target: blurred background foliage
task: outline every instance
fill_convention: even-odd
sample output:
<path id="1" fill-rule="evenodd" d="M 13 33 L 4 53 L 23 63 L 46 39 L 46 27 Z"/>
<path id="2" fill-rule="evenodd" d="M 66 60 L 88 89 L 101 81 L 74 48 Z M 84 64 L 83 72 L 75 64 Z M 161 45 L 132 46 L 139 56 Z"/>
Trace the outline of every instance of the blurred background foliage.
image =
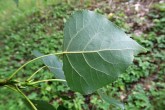
<path id="1" fill-rule="evenodd" d="M 103 88 L 103 89 L 109 96 L 114 97 L 124 103 L 126 110 L 165 110 L 165 57 L 165 4 L 163 0 L 18 0 L 0 0 L 0 79 L 5 78 L 11 74 L 15 70 L 27 61 L 35 57 L 30 53 L 34 50 L 38 50 L 45 54 L 63 51 L 62 50 L 63 38 L 63 30 L 64 24 L 72 12 L 79 9 L 87 9 L 95 11 L 104 15 L 122 29 L 134 39 L 146 48 L 147 52 L 139 54 L 135 57 L 134 64 L 129 67 L 126 72 L 121 75 L 117 81 Z M 74 92 L 64 85 L 60 83 L 43 83 L 35 88 L 25 88 L 24 91 L 29 98 L 37 100 L 37 99 L 41 99 L 50 103 L 58 110 L 118 110 L 119 108 L 112 106 L 101 100 L 97 93 L 92 93 L 94 94 L 84 96 Z M 0 88 L 0 110 L 28 110 L 19 94 L 5 88 Z M 39 61 L 29 65 L 17 75 L 17 79 L 22 81 L 44 64 Z M 54 78 L 54 75 L 44 68 L 37 76 L 35 80 L 41 79 Z"/>

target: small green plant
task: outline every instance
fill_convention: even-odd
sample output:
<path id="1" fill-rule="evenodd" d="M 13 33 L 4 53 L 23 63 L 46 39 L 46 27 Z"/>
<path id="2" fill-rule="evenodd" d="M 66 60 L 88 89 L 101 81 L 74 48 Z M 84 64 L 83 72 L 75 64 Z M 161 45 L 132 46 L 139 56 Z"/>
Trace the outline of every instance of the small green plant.
<path id="1" fill-rule="evenodd" d="M 51 82 L 56 81 L 61 82 L 68 86 L 73 90 L 82 94 L 90 94 L 98 90 L 98 92 L 103 99 L 104 100 L 121 108 L 124 109 L 123 105 L 113 99 L 107 98 L 105 94 L 104 95 L 100 89 L 108 84 L 113 82 L 117 80 L 118 76 L 125 71 L 128 66 L 132 63 L 133 59 L 133 55 L 137 53 L 144 49 L 140 45 L 129 37 L 121 30 L 117 27 L 105 17 L 101 15 L 87 10 L 82 11 L 76 11 L 68 20 L 65 25 L 64 30 L 64 36 L 63 51 L 58 53 L 44 55 L 34 50 L 34 54 L 38 57 L 32 60 L 31 60 L 23 65 L 19 68 L 12 74 L 8 78 L 0 80 L 0 87 L 7 87 L 11 89 L 20 93 L 29 103 L 27 104 L 35 110 L 43 110 L 42 106 L 45 104 L 45 106 L 50 106 L 48 110 L 53 110 L 52 106 L 42 101 L 30 100 L 22 91 L 23 88 L 30 87 L 35 87 L 35 85 L 44 82 Z M 21 70 L 27 65 L 39 59 L 42 59 L 45 65 L 45 66 L 41 67 L 28 78 L 24 81 L 19 81 L 13 77 Z M 40 70 L 47 67 L 53 73 L 55 74 L 56 79 L 46 79 L 42 80 L 34 81 L 34 77 Z M 62 56 L 63 63 L 54 55 Z"/>

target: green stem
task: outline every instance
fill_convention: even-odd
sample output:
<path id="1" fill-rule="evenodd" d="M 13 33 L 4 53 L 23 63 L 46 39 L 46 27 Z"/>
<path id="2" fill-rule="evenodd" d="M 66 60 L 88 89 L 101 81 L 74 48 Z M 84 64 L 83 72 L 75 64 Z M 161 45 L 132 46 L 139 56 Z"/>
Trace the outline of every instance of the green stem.
<path id="1" fill-rule="evenodd" d="M 0 79 L 0 86 L 4 86 L 7 82 L 6 80 L 2 79 Z"/>
<path id="2" fill-rule="evenodd" d="M 34 110 L 38 110 L 37 109 L 35 106 L 25 94 L 16 86 L 12 86 L 6 85 L 4 86 L 6 87 L 21 94 L 24 98 L 25 96 L 26 101 L 27 100 Z"/>
<path id="3" fill-rule="evenodd" d="M 25 97 L 26 101 L 27 100 L 34 110 L 38 110 L 37 109 L 35 106 L 25 94 L 16 86 L 16 90 L 24 97 Z"/>
<path id="4" fill-rule="evenodd" d="M 14 87 L 7 85 L 4 86 L 14 91 L 18 92 L 17 89 L 14 88 Z"/>
<path id="5" fill-rule="evenodd" d="M 10 85 L 14 85 L 15 84 L 20 82 L 16 80 L 12 80 L 6 81 L 8 80 L 3 80 L 0 82 L 0 86 Z"/>
<path id="6" fill-rule="evenodd" d="M 42 80 L 30 83 L 28 84 L 32 85 L 44 82 L 54 81 L 65 82 L 66 82 L 66 80 L 60 79 L 48 79 L 46 80 Z"/>
<path id="7" fill-rule="evenodd" d="M 40 68 L 30 76 L 27 80 L 28 81 L 30 81 L 34 76 L 35 75 L 44 68 L 48 66 L 44 66 Z"/>
<path id="8" fill-rule="evenodd" d="M 28 64 L 41 58 L 52 55 L 55 55 L 54 54 L 47 54 L 49 55 L 44 55 L 33 59 L 29 61 L 24 64 L 13 73 L 7 80 L 11 80 L 20 70 Z M 57 55 L 63 54 L 63 52 L 62 52 L 58 53 L 55 53 L 56 56 Z"/>

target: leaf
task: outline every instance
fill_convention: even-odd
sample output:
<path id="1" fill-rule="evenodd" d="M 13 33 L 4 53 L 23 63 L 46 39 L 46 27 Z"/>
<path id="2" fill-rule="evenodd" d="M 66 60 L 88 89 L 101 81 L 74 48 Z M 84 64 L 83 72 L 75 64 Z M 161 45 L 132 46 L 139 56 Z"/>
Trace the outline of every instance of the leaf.
<path id="1" fill-rule="evenodd" d="M 62 65 L 62 61 L 61 63 L 58 58 L 54 55 L 51 55 L 47 56 L 42 58 L 42 59 L 44 63 L 49 69 L 53 74 L 54 72 L 55 77 L 58 79 L 65 79 L 64 73 L 62 69 L 63 63 Z M 34 50 L 36 51 L 31 52 L 37 57 L 44 55 L 42 54 L 38 51 Z"/>
<path id="2" fill-rule="evenodd" d="M 117 27 L 105 17 L 101 15 L 91 11 L 83 10 L 85 11 L 79 11 L 75 12 L 65 24 L 64 33 L 64 38 L 63 49 L 64 53 L 63 58 L 63 64 L 64 64 L 63 68 L 66 79 L 69 86 L 72 90 L 77 91 L 83 94 L 89 94 L 106 85 L 115 81 L 121 73 L 123 73 L 126 69 L 133 61 L 133 54 L 138 52 L 143 49 L 141 46 L 129 37 L 121 30 Z"/>
<path id="3" fill-rule="evenodd" d="M 115 99 L 111 98 L 110 97 L 103 93 L 99 90 L 98 89 L 98 93 L 103 100 L 108 103 L 116 106 L 121 108 L 123 110 L 125 109 L 124 104 L 123 104 Z"/>
<path id="4" fill-rule="evenodd" d="M 41 100 L 31 100 L 33 104 L 34 104 L 37 109 L 38 110 L 57 110 L 53 107 L 54 106 L 45 101 Z M 23 99 L 25 103 L 30 110 L 32 110 L 32 108 L 30 104 L 24 99 Z"/>

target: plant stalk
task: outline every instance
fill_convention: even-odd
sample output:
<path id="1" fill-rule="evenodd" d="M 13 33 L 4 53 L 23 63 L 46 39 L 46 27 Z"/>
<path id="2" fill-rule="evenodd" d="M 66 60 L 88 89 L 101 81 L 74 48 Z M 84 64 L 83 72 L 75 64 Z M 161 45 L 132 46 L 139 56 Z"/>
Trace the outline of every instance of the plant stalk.
<path id="1" fill-rule="evenodd" d="M 6 80 L 2 79 L 0 79 L 0 86 L 4 86 L 7 82 Z"/>
<path id="2" fill-rule="evenodd" d="M 29 85 L 32 85 L 45 82 L 52 82 L 50 81 L 54 82 L 53 81 L 66 82 L 66 80 L 60 79 L 48 79 L 44 80 L 41 80 L 34 82 L 29 83 Z"/>
<path id="3" fill-rule="evenodd" d="M 44 68 L 48 66 L 44 66 L 40 68 L 30 76 L 27 80 L 28 81 L 29 81 L 40 71 Z"/>
<path id="4" fill-rule="evenodd" d="M 34 110 L 38 110 L 35 106 L 25 94 L 16 86 L 11 86 L 7 85 L 4 87 L 6 87 L 10 89 L 19 93 L 27 100 Z"/>
<path id="5" fill-rule="evenodd" d="M 8 78 L 7 77 L 7 81 L 11 80 L 20 70 L 28 64 L 32 62 L 47 56 L 54 55 L 55 54 L 48 54 L 49 55 L 44 55 L 33 59 L 29 61 L 24 64 L 19 68 Z M 58 53 L 54 53 L 56 54 L 55 55 L 59 55 L 64 53 L 62 52 Z"/>
<path id="6" fill-rule="evenodd" d="M 16 86 L 16 90 L 26 99 L 34 110 L 38 110 L 33 103 L 34 102 L 31 102 L 29 98 Z"/>

